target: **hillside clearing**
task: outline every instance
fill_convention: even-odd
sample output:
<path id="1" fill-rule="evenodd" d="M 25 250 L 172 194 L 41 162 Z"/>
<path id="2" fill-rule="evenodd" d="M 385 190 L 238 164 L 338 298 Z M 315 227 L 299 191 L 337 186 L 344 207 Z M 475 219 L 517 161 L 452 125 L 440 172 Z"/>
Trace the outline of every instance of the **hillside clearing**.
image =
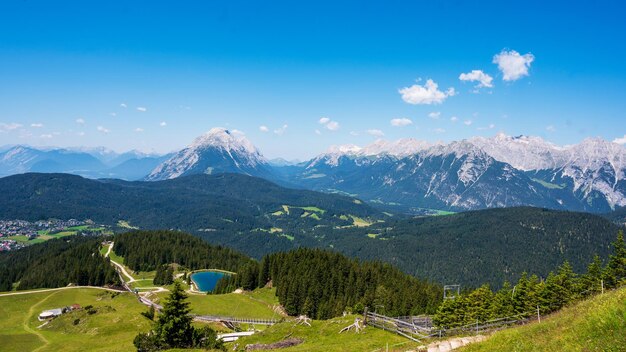
<path id="1" fill-rule="evenodd" d="M 78 288 L 5 296 L 0 296 L 0 344 L 2 351 L 87 351 L 117 351 L 134 349 L 132 342 L 137 332 L 148 329 L 149 321 L 139 314 L 146 308 L 137 302 L 136 298 L 128 293 L 115 293 L 93 288 Z M 39 328 L 43 324 L 36 318 L 42 310 L 67 306 L 76 303 L 84 307 L 92 304 L 95 310 L 95 314 L 88 314 L 83 310 L 68 313 Z"/>

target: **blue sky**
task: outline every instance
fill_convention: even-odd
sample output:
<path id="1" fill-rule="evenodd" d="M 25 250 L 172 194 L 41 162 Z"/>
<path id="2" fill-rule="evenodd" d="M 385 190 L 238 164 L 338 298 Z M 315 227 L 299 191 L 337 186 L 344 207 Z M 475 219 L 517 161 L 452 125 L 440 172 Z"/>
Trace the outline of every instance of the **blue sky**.
<path id="1" fill-rule="evenodd" d="M 179 149 L 211 127 L 220 126 L 240 130 L 268 157 L 309 158 L 333 144 L 366 144 L 380 137 L 391 140 L 404 137 L 449 141 L 480 135 L 491 136 L 501 131 L 511 135 L 537 135 L 558 144 L 570 144 L 595 135 L 611 141 L 626 135 L 626 7 L 619 2 L 479 2 L 462 1 L 298 2 L 201 1 L 191 2 L 81 2 L 5 1 L 0 3 L 0 143 L 45 146 L 104 146 L 120 151 L 134 148 L 162 152 Z M 483 82 L 459 80 L 461 73 L 467 78 L 483 78 Z M 425 90 L 430 79 L 438 89 Z"/>

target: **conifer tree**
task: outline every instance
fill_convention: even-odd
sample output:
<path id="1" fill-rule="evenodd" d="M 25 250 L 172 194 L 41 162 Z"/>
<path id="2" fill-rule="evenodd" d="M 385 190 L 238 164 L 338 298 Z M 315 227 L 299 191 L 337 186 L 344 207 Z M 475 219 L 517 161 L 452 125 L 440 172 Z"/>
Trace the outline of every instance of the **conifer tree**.
<path id="1" fill-rule="evenodd" d="M 626 247 L 624 243 L 624 235 L 622 229 L 618 233 L 616 241 L 612 243 L 613 249 L 613 254 L 610 255 L 608 263 L 604 273 L 605 286 L 609 288 L 614 288 L 619 286 L 622 282 L 626 281 Z"/>
<path id="2" fill-rule="evenodd" d="M 155 332 L 162 338 L 164 343 L 172 347 L 191 347 L 194 329 L 191 323 L 193 318 L 189 315 L 190 311 L 189 304 L 186 300 L 188 296 L 184 291 L 178 281 L 176 281 L 172 290 L 165 303 L 157 321 L 155 328 Z"/>

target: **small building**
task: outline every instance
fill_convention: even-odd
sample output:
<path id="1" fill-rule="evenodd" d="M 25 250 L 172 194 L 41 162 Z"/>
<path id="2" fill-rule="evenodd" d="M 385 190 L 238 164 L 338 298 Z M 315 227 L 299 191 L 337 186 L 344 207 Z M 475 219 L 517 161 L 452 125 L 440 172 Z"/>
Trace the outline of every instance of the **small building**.
<path id="1" fill-rule="evenodd" d="M 65 309 L 61 308 L 56 308 L 54 309 L 48 310 L 41 312 L 38 318 L 41 321 L 52 319 L 63 314 Z"/>

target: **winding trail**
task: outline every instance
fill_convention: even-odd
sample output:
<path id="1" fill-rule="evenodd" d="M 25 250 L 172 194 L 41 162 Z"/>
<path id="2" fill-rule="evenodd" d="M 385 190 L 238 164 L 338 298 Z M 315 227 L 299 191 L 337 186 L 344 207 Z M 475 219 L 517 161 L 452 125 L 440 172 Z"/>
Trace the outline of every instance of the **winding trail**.
<path id="1" fill-rule="evenodd" d="M 129 274 L 123 265 L 112 260 L 109 256 L 115 242 L 111 242 L 108 249 L 106 255 L 105 253 L 105 257 L 109 257 L 111 263 L 113 263 L 123 274 L 125 276 L 130 280 L 126 281 L 127 284 L 136 281 L 136 279 Z"/>
<path id="2" fill-rule="evenodd" d="M 56 291 L 70 289 L 79 289 L 83 288 L 96 289 L 104 290 L 114 292 L 126 292 L 128 291 L 110 288 L 95 286 L 67 286 L 65 287 L 45 289 L 42 289 L 26 291 L 21 291 L 5 293 L 0 294 L 0 297 L 7 296 L 20 295 L 31 294 Z"/>

